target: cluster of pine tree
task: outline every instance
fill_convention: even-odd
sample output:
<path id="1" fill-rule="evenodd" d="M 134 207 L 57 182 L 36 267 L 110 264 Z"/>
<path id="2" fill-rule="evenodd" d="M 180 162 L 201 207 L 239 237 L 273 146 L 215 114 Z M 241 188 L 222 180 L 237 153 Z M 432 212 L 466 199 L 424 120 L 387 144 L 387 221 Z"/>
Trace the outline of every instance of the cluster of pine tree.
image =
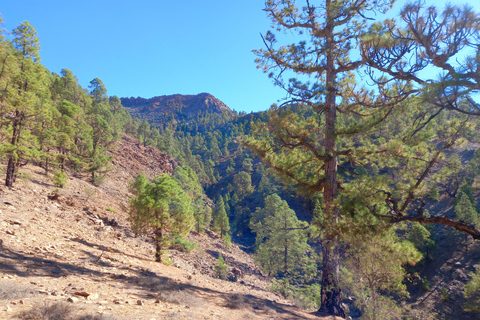
<path id="1" fill-rule="evenodd" d="M 247 155 L 238 144 L 238 138 L 248 133 L 250 126 L 250 121 L 246 120 L 244 113 L 229 112 L 217 113 L 200 113 L 188 119 L 175 117 L 174 107 L 170 116 L 158 121 L 154 120 L 150 123 L 144 120 L 138 125 L 136 136 L 146 145 L 153 146 L 175 158 L 182 165 L 186 165 L 195 170 L 201 182 L 205 186 L 216 185 L 225 175 L 225 171 L 234 172 L 237 166 Z M 220 164 L 228 160 L 228 167 L 224 168 Z"/>
<path id="2" fill-rule="evenodd" d="M 60 74 L 50 73 L 40 62 L 39 52 L 40 46 L 35 29 L 26 21 L 10 33 L 1 31 L 0 38 L 0 85 L 1 89 L 0 114 L 0 157 L 6 160 L 5 186 L 12 187 L 19 173 L 20 167 L 30 162 L 41 165 L 47 171 L 54 171 L 54 182 L 59 186 L 65 184 L 67 167 L 76 172 L 90 173 L 93 183 L 99 183 L 108 169 L 110 158 L 106 152 L 120 136 L 120 132 L 133 130 L 135 125 L 131 117 L 122 106 L 118 97 L 108 97 L 106 88 L 101 80 L 97 78 L 91 81 L 89 90 L 84 89 L 78 84 L 78 80 L 69 69 L 63 69 Z"/>
<path id="3" fill-rule="evenodd" d="M 232 236 L 244 240 L 253 234 L 255 255 L 265 274 L 275 278 L 274 287 L 286 296 L 302 297 L 305 303 L 332 314 L 345 316 L 341 289 L 354 296 L 356 306 L 370 319 L 399 318 L 402 314 L 395 301 L 408 295 L 403 281 L 407 265 L 427 259 L 434 247 L 432 223 L 448 225 L 480 239 L 480 220 L 474 195 L 479 183 L 480 150 L 471 157 L 454 153 L 466 141 L 480 142 L 478 132 L 480 109 L 472 94 L 478 92 L 479 53 L 478 48 L 478 16 L 466 9 L 449 7 L 440 15 L 435 8 L 425 9 L 419 4 L 408 5 L 402 12 L 403 28 L 398 27 L 392 20 L 370 23 L 366 17 L 373 12 L 387 10 L 394 1 L 325 1 L 325 5 L 296 6 L 295 1 L 267 1 L 265 10 L 277 28 L 264 35 L 266 49 L 256 51 L 259 64 L 288 94 L 288 101 L 265 112 L 248 115 L 244 113 L 199 114 L 189 119 L 170 116 L 153 123 L 132 119 L 117 97 L 109 97 L 101 79 L 91 80 L 89 90 L 82 89 L 71 70 L 63 69 L 60 75 L 50 73 L 40 64 L 39 43 L 34 29 L 26 21 L 10 34 L 0 34 L 0 157 L 6 161 L 6 185 L 12 187 L 22 165 L 32 161 L 48 171 L 55 171 L 54 179 L 59 186 L 64 183 L 67 169 L 91 174 L 92 182 L 99 183 L 109 166 L 108 150 L 124 131 L 135 136 L 145 145 L 150 145 L 172 156 L 180 163 L 171 176 L 163 175 L 149 182 L 142 174 L 131 184 L 130 218 L 135 232 L 155 235 L 156 261 L 162 261 L 166 248 L 178 243 L 194 228 L 199 232 L 211 227 L 229 244 Z M 455 199 L 455 218 L 431 216 L 426 208 L 429 202 L 447 198 Z M 284 46 L 277 45 L 276 30 L 298 31 L 303 41 Z M 474 274 L 465 294 L 476 301 L 467 308 L 478 311 L 478 274 Z M 439 81 L 423 80 L 417 72 L 433 65 L 444 73 Z M 453 67 L 448 61 L 467 47 L 476 48 L 476 55 L 466 56 L 464 65 Z M 358 83 L 359 74 L 367 76 L 376 88 L 370 91 Z M 285 70 L 293 71 L 299 78 L 284 80 Z M 216 203 L 211 207 L 204 193 Z M 181 111 L 182 106 L 176 106 L 172 111 Z M 461 158 L 472 158 L 463 164 Z"/>

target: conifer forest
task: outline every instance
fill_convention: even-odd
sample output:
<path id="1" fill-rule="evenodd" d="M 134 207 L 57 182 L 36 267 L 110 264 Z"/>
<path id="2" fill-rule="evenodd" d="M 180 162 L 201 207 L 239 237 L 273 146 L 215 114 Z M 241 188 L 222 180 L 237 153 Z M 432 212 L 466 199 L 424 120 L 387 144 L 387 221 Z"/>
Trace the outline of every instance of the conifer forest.
<path id="1" fill-rule="evenodd" d="M 466 276 L 456 308 L 468 319 L 479 317 L 480 299 L 480 183 L 480 13 L 456 2 L 441 8 L 419 1 L 405 4 L 397 17 L 387 15 L 395 0 L 265 0 L 264 13 L 272 28 L 261 31 L 263 47 L 252 49 L 252 68 L 258 68 L 285 92 L 268 110 L 248 113 L 231 109 L 209 93 L 148 97 L 110 97 L 105 84 L 97 77 L 84 89 L 74 72 L 64 67 L 58 74 L 42 65 L 39 37 L 33 25 L 25 21 L 11 31 L 0 29 L 0 171 L 4 187 L 15 190 L 27 164 L 38 167 L 60 193 L 72 176 L 81 177 L 94 186 L 100 186 L 113 170 L 113 151 L 125 136 L 135 137 L 141 146 L 155 148 L 174 159 L 174 170 L 149 179 L 142 173 L 130 182 L 127 211 L 130 230 L 154 244 L 154 261 L 169 264 L 168 249 L 188 250 L 195 245 L 187 240 L 188 234 L 214 232 L 228 248 L 234 244 L 253 256 L 262 273 L 271 283 L 270 290 L 298 301 L 302 308 L 316 313 L 354 319 L 448 319 L 446 315 L 426 313 L 421 306 L 410 303 L 416 292 L 432 290 L 424 276 L 432 262 L 441 258 L 443 240 L 455 243 L 461 251 L 476 252 L 476 267 L 462 271 Z M 232 280 L 221 253 L 215 268 L 219 279 Z"/>

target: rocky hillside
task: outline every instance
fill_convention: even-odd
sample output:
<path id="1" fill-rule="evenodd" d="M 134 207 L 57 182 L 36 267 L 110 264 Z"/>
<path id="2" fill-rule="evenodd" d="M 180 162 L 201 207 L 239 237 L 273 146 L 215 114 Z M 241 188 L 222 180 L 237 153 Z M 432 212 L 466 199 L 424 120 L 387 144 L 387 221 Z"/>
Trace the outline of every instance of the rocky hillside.
<path id="1" fill-rule="evenodd" d="M 148 99 L 139 97 L 121 98 L 122 105 L 127 108 L 131 115 L 136 118 L 147 119 L 154 123 L 162 123 L 166 120 L 171 119 L 172 114 L 177 119 L 192 118 L 200 115 L 211 114 L 224 114 L 230 118 L 234 113 L 221 101 L 210 94 L 206 93 L 201 93 L 196 95 L 183 95 L 179 94 L 159 96 Z"/>
<path id="2" fill-rule="evenodd" d="M 105 319 L 318 319 L 315 315 L 301 310 L 268 289 L 269 283 L 261 273 L 250 256 L 234 245 L 227 249 L 214 233 L 190 234 L 190 240 L 198 244 L 191 254 L 170 250 L 171 266 L 154 262 L 154 247 L 148 238 L 136 237 L 131 231 L 127 220 L 128 182 L 142 171 L 151 176 L 170 171 L 177 165 L 174 160 L 153 148 L 145 147 L 132 137 L 124 136 L 112 154 L 114 168 L 101 186 L 96 187 L 87 182 L 87 177 L 70 174 L 67 186 L 56 193 L 50 177 L 41 168 L 29 165 L 22 168 L 20 181 L 11 189 L 0 186 L 0 319 Z M 229 266 L 230 282 L 216 278 L 214 266 L 220 252 Z"/>

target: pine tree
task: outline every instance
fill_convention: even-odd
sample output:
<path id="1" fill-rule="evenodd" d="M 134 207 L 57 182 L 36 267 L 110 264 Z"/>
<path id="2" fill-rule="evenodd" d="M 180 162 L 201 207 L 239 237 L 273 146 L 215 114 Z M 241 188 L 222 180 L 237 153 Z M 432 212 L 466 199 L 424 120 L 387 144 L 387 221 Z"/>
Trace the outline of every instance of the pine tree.
<path id="1" fill-rule="evenodd" d="M 233 176 L 233 185 L 235 194 L 237 195 L 240 201 L 252 193 L 253 193 L 254 189 L 252 185 L 251 175 L 248 172 L 244 171 L 240 171 L 240 172 Z"/>
<path id="2" fill-rule="evenodd" d="M 143 143 L 146 148 L 147 142 L 147 137 L 149 136 L 150 132 L 150 125 L 148 122 L 144 120 L 140 125 L 138 128 L 138 133 L 141 138 L 141 140 Z"/>
<path id="3" fill-rule="evenodd" d="M 427 228 L 423 225 L 417 222 L 413 222 L 411 226 L 407 233 L 407 239 L 412 242 L 415 246 L 421 253 L 425 255 L 425 259 L 428 259 L 430 252 L 434 249 L 435 245 L 435 241 L 433 238 L 433 232 L 432 228 Z"/>
<path id="4" fill-rule="evenodd" d="M 82 121 L 78 118 L 82 111 L 79 107 L 68 101 L 64 100 L 57 108 L 60 115 L 58 118 L 56 127 L 56 146 L 59 150 L 59 154 L 58 156 L 61 169 L 65 170 L 65 161 L 68 159 L 77 162 L 80 161 L 76 155 L 78 153 L 78 149 L 75 143 L 75 137 L 77 137 L 79 128 L 78 125 Z"/>
<path id="5" fill-rule="evenodd" d="M 368 98 L 368 92 L 355 88 L 352 72 L 366 62 L 362 60 L 350 61 L 349 54 L 355 43 L 358 43 L 366 32 L 365 14 L 369 11 L 380 11 L 388 9 L 390 2 L 368 1 L 327 0 L 316 6 L 308 2 L 302 7 L 296 7 L 295 1 L 267 1 L 265 10 L 278 30 L 292 31 L 307 35 L 306 40 L 296 44 L 278 47 L 274 31 L 268 31 L 264 38 L 266 50 L 256 50 L 259 66 L 273 78 L 276 84 L 286 89 L 291 99 L 289 103 L 304 103 L 312 108 L 315 115 L 304 121 L 292 112 L 284 109 L 275 105 L 270 110 L 270 127 L 275 140 L 268 143 L 258 142 L 253 139 L 247 140 L 247 145 L 251 148 L 287 179 L 293 180 L 311 191 L 323 191 L 323 198 L 325 205 L 324 213 L 327 221 L 334 224 L 339 219 L 340 209 L 335 203 L 338 197 L 338 172 L 339 157 L 356 157 L 349 148 L 351 145 L 340 140 L 341 132 L 352 134 L 364 128 L 373 126 L 388 114 L 387 110 L 378 108 L 384 101 L 387 96 L 377 95 L 376 101 Z M 320 310 L 339 316 L 346 316 L 341 303 L 342 298 L 338 283 L 338 237 L 333 234 L 327 235 L 322 245 L 323 254 L 322 301 Z M 309 75 L 315 82 L 303 82 L 293 77 L 288 83 L 281 78 L 284 70 L 293 71 L 300 75 Z M 337 122 L 338 111 L 353 115 L 348 128 Z M 378 110 L 373 117 L 366 115 L 374 104 Z M 359 121 L 356 125 L 353 118 L 355 114 Z M 351 29 L 350 24 L 358 24 L 355 29 Z M 398 87 L 401 96 L 402 88 Z M 336 102 L 340 99 L 344 100 L 340 103 Z"/>
<path id="6" fill-rule="evenodd" d="M 430 188 L 428 193 L 428 197 L 432 200 L 434 201 L 438 201 L 440 196 L 440 193 L 437 184 L 434 183 Z"/>
<path id="7" fill-rule="evenodd" d="M 91 172 L 92 178 L 92 182 L 96 183 L 101 181 L 105 173 L 110 170 L 108 165 L 112 158 L 106 153 L 111 144 L 118 138 L 118 134 L 110 124 L 115 122 L 113 120 L 113 115 L 110 110 L 108 103 L 107 91 L 103 83 L 100 79 L 96 78 L 90 82 L 90 95 L 92 98 L 92 107 L 88 113 L 88 122 L 92 129 L 92 144 L 90 148 L 89 165 L 89 172 Z"/>
<path id="8" fill-rule="evenodd" d="M 480 227 L 480 216 L 471 202 L 468 196 L 463 192 L 459 192 L 459 199 L 454 209 L 456 217 L 456 220 L 463 222 L 467 224 L 472 225 L 478 228 Z"/>
<path id="9" fill-rule="evenodd" d="M 346 248 L 345 261 L 346 268 L 342 270 L 344 275 L 343 280 L 344 285 L 355 299 L 355 305 L 362 310 L 362 315 L 367 319 L 375 320 L 394 319 L 399 319 L 402 313 L 395 300 L 408 297 L 408 292 L 404 283 L 405 269 L 402 265 L 409 264 L 414 265 L 420 260 L 422 256 L 409 241 L 402 241 L 395 235 L 395 230 L 392 228 L 373 234 L 354 235 L 350 232 L 345 237 L 353 237 Z M 394 295 L 396 299 L 392 299 L 389 295 Z M 390 254 L 385 254 L 386 250 Z"/>
<path id="10" fill-rule="evenodd" d="M 195 172 L 189 167 L 183 166 L 178 166 L 173 173 L 173 178 L 178 181 L 179 184 L 185 192 L 191 199 L 191 205 L 196 222 L 196 226 L 197 232 L 203 232 L 210 223 L 212 218 L 211 215 L 211 209 L 206 203 L 204 199 L 204 193 L 203 189 Z"/>
<path id="11" fill-rule="evenodd" d="M 339 0 L 310 1 L 298 6 L 294 0 L 274 0 L 266 2 L 265 10 L 272 21 L 272 29 L 263 36 L 266 49 L 256 50 L 258 67 L 269 74 L 276 84 L 287 91 L 286 103 L 272 106 L 269 112 L 269 124 L 259 124 L 256 132 L 245 141 L 246 145 L 272 167 L 288 182 L 297 186 L 301 193 L 320 195 L 323 201 L 323 235 L 319 239 L 322 250 L 323 262 L 321 304 L 320 311 L 339 316 L 345 316 L 339 284 L 339 236 L 349 223 L 359 223 L 358 219 L 350 220 L 341 213 L 361 216 L 366 214 L 395 223 L 406 220 L 428 223 L 443 223 L 471 232 L 480 238 L 480 232 L 449 219 L 434 217 L 427 218 L 420 214 L 424 209 L 413 201 L 425 195 L 425 178 L 433 174 L 431 168 L 444 157 L 444 151 L 461 143 L 467 127 L 471 125 L 468 117 L 479 107 L 470 102 L 468 112 L 447 119 L 448 124 L 435 131 L 433 120 L 444 110 L 466 111 L 457 105 L 462 89 L 467 97 L 478 85 L 478 79 L 473 76 L 478 64 L 473 56 L 467 68 L 473 72 L 457 72 L 444 60 L 445 56 L 452 57 L 462 48 L 470 46 L 477 48 L 478 30 L 474 25 L 479 19 L 470 11 L 446 9 L 443 23 L 436 21 L 436 11 L 429 8 L 423 11 L 420 5 L 407 6 L 401 14 L 405 28 L 401 29 L 395 21 L 373 22 L 376 13 L 388 11 L 394 1 L 361 1 Z M 431 63 L 443 69 L 450 75 L 433 85 L 417 77 L 417 72 Z M 279 45 L 276 34 L 279 30 L 289 34 L 296 33 L 295 44 Z M 353 72 L 366 71 L 375 88 L 363 88 Z M 358 166 L 370 171 L 368 175 L 359 175 L 355 170 Z M 425 90 L 413 90 L 411 82 L 415 82 Z M 412 52 L 421 52 L 416 60 L 407 55 Z M 461 20 L 468 31 L 457 29 Z M 446 37 L 441 38 L 434 34 L 436 29 Z M 295 77 L 285 80 L 285 76 L 293 73 Z M 465 83 L 459 85 L 458 78 L 466 79 Z M 310 113 L 298 112 L 307 107 Z M 429 99 L 438 95 L 439 99 Z M 417 99 L 409 98 L 417 94 Z"/>
<path id="12" fill-rule="evenodd" d="M 130 189 L 134 195 L 130 200 L 130 209 L 129 214 L 132 227 L 136 233 L 149 234 L 153 232 L 155 239 L 156 247 L 155 260 L 161 263 L 164 251 L 170 243 L 174 234 L 180 237 L 185 237 L 192 229 L 194 224 L 193 211 L 190 205 L 191 200 L 189 198 L 174 179 L 166 174 L 155 177 L 150 183 L 143 174 L 137 176 Z"/>
<path id="13" fill-rule="evenodd" d="M 24 22 L 13 31 L 14 38 L 12 43 L 15 51 L 7 52 L 6 59 L 16 58 L 17 72 L 11 73 L 11 81 L 4 89 L 3 103 L 9 108 L 3 112 L 8 115 L 7 119 L 6 128 L 8 140 L 2 147 L 2 153 L 6 154 L 8 160 L 7 164 L 5 185 L 9 187 L 13 186 L 21 161 L 34 159 L 39 156 L 38 140 L 34 133 L 39 131 L 37 119 L 49 108 L 45 106 L 49 104 L 46 84 L 47 78 L 47 73 L 45 69 L 40 63 L 39 51 L 40 47 L 35 29 L 28 22 Z"/>
<path id="14" fill-rule="evenodd" d="M 306 223 L 299 221 L 294 211 L 290 209 L 286 201 L 282 200 L 276 193 L 265 198 L 265 207 L 261 209 L 259 207 L 254 214 L 250 223 L 250 227 L 256 234 L 256 257 L 263 269 L 270 275 L 276 275 L 281 274 L 285 276 L 291 275 L 305 267 L 302 263 L 310 247 L 307 243 L 306 227 Z"/>
<path id="15" fill-rule="evenodd" d="M 480 272 L 478 267 L 475 272 L 470 272 L 471 279 L 465 286 L 464 295 L 466 302 L 464 306 L 465 311 L 467 311 L 479 313 L 480 311 Z"/>
<path id="16" fill-rule="evenodd" d="M 226 264 L 224 259 L 221 253 L 220 253 L 216 263 L 215 268 L 216 274 L 219 279 L 226 280 L 228 279 L 228 273 L 229 275 L 228 269 L 228 265 Z"/>
<path id="17" fill-rule="evenodd" d="M 229 219 L 226 212 L 224 204 L 223 199 L 220 195 L 217 199 L 214 211 L 213 212 L 213 230 L 220 234 L 221 238 L 223 239 L 227 236 L 227 232 L 231 230 L 230 229 Z"/>

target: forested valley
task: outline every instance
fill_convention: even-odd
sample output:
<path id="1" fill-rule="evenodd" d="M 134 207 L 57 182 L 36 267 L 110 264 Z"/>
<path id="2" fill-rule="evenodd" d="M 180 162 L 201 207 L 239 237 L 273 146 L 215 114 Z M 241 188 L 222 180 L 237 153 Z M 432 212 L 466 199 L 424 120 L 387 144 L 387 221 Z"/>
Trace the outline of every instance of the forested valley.
<path id="1" fill-rule="evenodd" d="M 266 111 L 253 113 L 237 112 L 207 92 L 194 95 L 166 95 L 148 98 L 109 96 L 105 84 L 96 77 L 83 89 L 73 71 L 62 69 L 59 75 L 44 68 L 39 55 L 40 43 L 34 28 L 26 21 L 10 33 L 3 31 L 0 35 L 0 154 L 5 187 L 14 188 L 23 175 L 22 167 L 33 164 L 41 168 L 59 193 L 73 175 L 99 187 L 113 169 L 111 153 L 124 136 L 133 136 L 145 147 L 154 147 L 177 161 L 173 171 L 150 180 L 142 174 L 130 183 L 129 222 L 133 232 L 151 240 L 155 247 L 155 261 L 169 263 L 168 249 L 188 251 L 194 244 L 185 239 L 189 233 L 215 232 L 227 248 L 234 243 L 253 256 L 265 277 L 271 280 L 271 290 L 295 301 L 302 308 L 336 316 L 369 319 L 438 319 L 460 314 L 466 319 L 475 319 L 480 311 L 480 210 L 480 105 L 478 101 L 480 70 L 480 16 L 465 7 L 449 6 L 444 11 L 415 4 L 406 5 L 399 19 L 404 23 L 397 25 L 391 20 L 371 22 L 368 17 L 374 11 L 387 11 L 390 1 L 326 1 L 325 8 L 309 3 L 297 8 L 294 1 L 267 1 L 265 11 L 275 27 L 262 36 L 266 47 L 255 51 L 258 66 L 286 91 L 286 98 Z M 441 278 L 441 262 L 458 253 L 458 272 Z M 434 289 L 443 300 L 425 309 L 419 300 Z M 220 279 L 233 280 L 220 254 L 216 271 Z M 287 30 L 298 33 L 301 41 L 286 45 L 280 32 Z M 437 78 L 428 78 L 432 67 L 442 75 Z"/>

